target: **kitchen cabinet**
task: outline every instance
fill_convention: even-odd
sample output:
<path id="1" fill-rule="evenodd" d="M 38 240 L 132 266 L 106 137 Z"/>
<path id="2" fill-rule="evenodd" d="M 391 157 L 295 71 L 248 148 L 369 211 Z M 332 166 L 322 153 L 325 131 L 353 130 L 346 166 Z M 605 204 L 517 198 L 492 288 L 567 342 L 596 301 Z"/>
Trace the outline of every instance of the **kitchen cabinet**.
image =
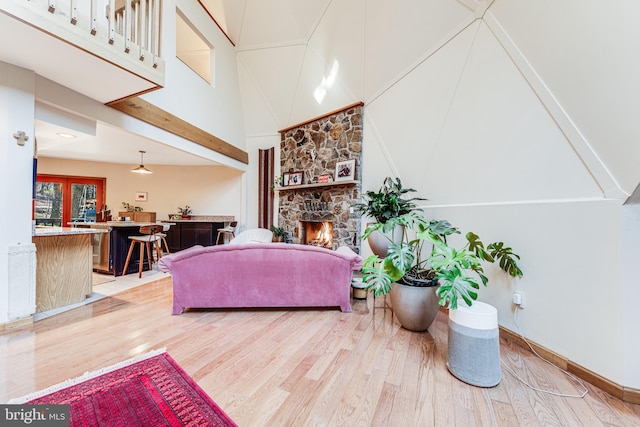
<path id="1" fill-rule="evenodd" d="M 156 212 L 146 212 L 142 211 L 138 212 L 130 211 L 124 211 L 122 212 L 118 212 L 118 217 L 129 217 L 131 221 L 136 222 L 156 222 Z"/>
<path id="2" fill-rule="evenodd" d="M 190 221 L 171 221 L 176 224 L 172 226 L 166 233 L 166 239 L 171 252 L 176 252 L 180 250 L 186 249 L 195 245 L 210 246 L 214 245 L 217 235 L 218 229 L 225 227 L 223 222 L 199 221 L 188 220 Z"/>

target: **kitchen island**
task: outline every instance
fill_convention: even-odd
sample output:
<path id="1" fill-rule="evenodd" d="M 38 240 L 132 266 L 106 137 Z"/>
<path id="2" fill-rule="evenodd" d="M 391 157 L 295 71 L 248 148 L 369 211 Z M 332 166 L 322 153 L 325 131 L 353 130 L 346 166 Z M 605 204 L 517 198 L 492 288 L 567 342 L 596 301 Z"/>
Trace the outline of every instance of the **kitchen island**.
<path id="1" fill-rule="evenodd" d="M 172 220 L 149 222 L 123 221 L 109 221 L 105 223 L 89 223 L 79 222 L 69 223 L 74 227 L 95 227 L 106 228 L 109 233 L 107 250 L 108 256 L 107 268 L 97 269 L 97 271 L 109 273 L 118 276 L 125 274 L 137 273 L 139 269 L 139 251 L 133 251 L 127 271 L 123 271 L 130 243 L 129 236 L 141 234 L 139 230 L 141 226 L 156 224 L 170 224 L 169 230 L 164 231 L 171 253 L 196 245 L 209 246 L 215 244 L 218 229 L 223 227 L 230 222 L 234 220 L 234 216 L 222 215 L 198 215 L 188 219 Z M 151 266 L 144 259 L 143 271 L 149 270 Z M 105 246 L 96 251 L 101 254 L 105 252 Z"/>
<path id="2" fill-rule="evenodd" d="M 177 220 L 155 221 L 156 224 L 171 223 L 169 230 L 164 231 L 170 252 L 175 252 L 195 245 L 210 246 L 214 244 L 218 229 L 224 227 L 225 223 L 233 221 L 234 216 L 204 215 L 185 220 Z M 123 221 L 111 221 L 107 223 L 111 228 L 111 266 L 115 275 L 138 273 L 140 259 L 138 251 L 133 251 L 129 265 L 125 273 L 124 266 L 130 243 L 129 236 L 140 234 L 139 230 L 140 226 L 155 224 L 143 222 Z M 143 266 L 143 272 L 151 268 L 145 259 Z"/>
<path id="3" fill-rule="evenodd" d="M 215 245 L 218 231 L 219 229 L 224 227 L 235 220 L 234 216 L 214 215 L 192 215 L 190 219 L 183 219 L 171 220 L 169 221 L 176 224 L 167 233 L 167 241 L 171 252 L 176 252 L 196 245 L 209 246 Z"/>
<path id="4" fill-rule="evenodd" d="M 93 253 L 92 246 L 93 234 L 107 232 L 103 229 L 59 227 L 36 228 L 33 237 L 33 242 L 36 247 L 36 312 L 41 312 L 81 302 L 92 293 L 92 263 Z"/>

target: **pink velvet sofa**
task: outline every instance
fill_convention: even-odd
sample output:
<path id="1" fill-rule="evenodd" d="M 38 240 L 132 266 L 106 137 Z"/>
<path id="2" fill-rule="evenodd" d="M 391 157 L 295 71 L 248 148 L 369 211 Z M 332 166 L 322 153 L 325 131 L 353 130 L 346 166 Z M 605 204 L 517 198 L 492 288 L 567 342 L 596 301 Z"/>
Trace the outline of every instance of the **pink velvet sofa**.
<path id="1" fill-rule="evenodd" d="M 347 247 L 341 247 L 334 251 L 313 246 L 281 243 L 250 243 L 234 245 L 221 245 L 205 247 L 197 246 L 162 257 L 159 262 L 160 270 L 171 273 L 173 282 L 173 314 L 181 314 L 185 308 L 238 308 L 261 307 L 338 307 L 344 312 L 351 312 L 350 289 L 352 273 L 362 268 L 362 258 Z"/>

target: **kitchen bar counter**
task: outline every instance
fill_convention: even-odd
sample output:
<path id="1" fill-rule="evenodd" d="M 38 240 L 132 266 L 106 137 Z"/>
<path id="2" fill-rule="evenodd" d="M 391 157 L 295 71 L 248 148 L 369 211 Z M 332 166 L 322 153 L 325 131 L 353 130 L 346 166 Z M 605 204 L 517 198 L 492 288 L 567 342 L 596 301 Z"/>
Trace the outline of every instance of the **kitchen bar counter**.
<path id="1" fill-rule="evenodd" d="M 36 227 L 35 230 L 34 237 L 53 236 L 75 235 L 90 234 L 102 233 L 106 233 L 107 229 L 89 228 L 58 227 Z"/>
<path id="2" fill-rule="evenodd" d="M 32 240 L 36 247 L 36 312 L 41 312 L 81 302 L 92 293 L 92 259 L 93 255 L 92 246 L 93 235 L 99 233 L 106 233 L 106 230 L 87 228 L 80 229 L 65 227 L 37 227 Z"/>
<path id="3" fill-rule="evenodd" d="M 171 222 L 210 222 L 214 223 L 223 222 L 231 222 L 235 220 L 235 216 L 223 215 L 191 215 L 190 219 L 168 220 Z"/>

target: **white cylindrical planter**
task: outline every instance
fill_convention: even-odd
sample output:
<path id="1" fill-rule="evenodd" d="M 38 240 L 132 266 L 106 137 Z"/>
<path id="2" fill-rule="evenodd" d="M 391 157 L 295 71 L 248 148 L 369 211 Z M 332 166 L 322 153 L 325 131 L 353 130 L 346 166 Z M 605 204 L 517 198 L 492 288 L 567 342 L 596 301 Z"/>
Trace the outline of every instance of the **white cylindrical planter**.
<path id="1" fill-rule="evenodd" d="M 354 299 L 358 299 L 367 300 L 367 291 L 366 286 L 368 285 L 364 282 L 362 277 L 358 276 L 353 276 L 351 285 L 353 290 L 352 294 Z"/>
<path id="2" fill-rule="evenodd" d="M 457 378 L 469 384 L 481 387 L 492 387 L 497 385 L 501 379 L 499 339 L 497 312 L 496 308 L 488 304 L 476 301 L 469 307 L 462 302 L 457 309 L 449 311 L 448 358 L 447 366 L 450 372 Z"/>

